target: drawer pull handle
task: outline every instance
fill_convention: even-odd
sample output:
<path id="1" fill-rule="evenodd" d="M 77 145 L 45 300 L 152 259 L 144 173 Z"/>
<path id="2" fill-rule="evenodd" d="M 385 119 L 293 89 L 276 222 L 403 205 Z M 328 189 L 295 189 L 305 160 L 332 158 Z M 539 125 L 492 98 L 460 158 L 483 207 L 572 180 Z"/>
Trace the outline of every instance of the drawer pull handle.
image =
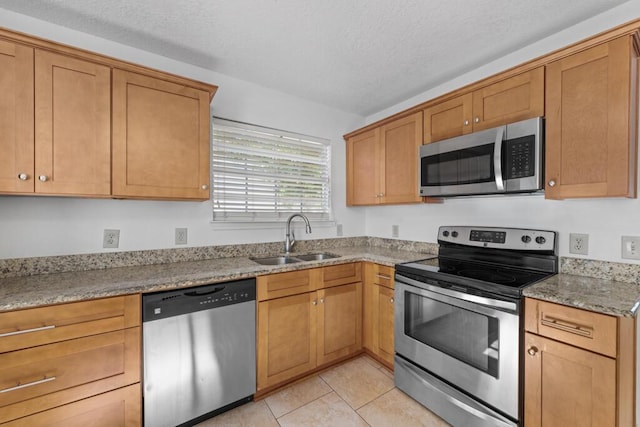
<path id="1" fill-rule="evenodd" d="M 23 330 L 16 331 L 0 334 L 0 338 L 5 337 L 16 335 L 41 331 L 55 328 L 55 325 L 46 325 L 48 326 L 43 326 L 41 327 Z"/>
<path id="2" fill-rule="evenodd" d="M 51 377 L 46 377 L 46 375 L 43 379 L 23 384 L 18 383 L 16 386 L 0 390 L 0 393 L 4 393 L 24 388 L 42 384 L 45 383 L 55 380 L 56 378 L 55 376 Z"/>
<path id="3" fill-rule="evenodd" d="M 377 277 L 387 280 L 390 280 L 391 278 L 390 276 L 381 274 L 380 275 L 378 272 Z"/>
<path id="4" fill-rule="evenodd" d="M 594 337 L 593 336 L 593 329 L 589 327 L 583 326 L 551 317 L 546 316 L 541 319 L 541 325 L 561 330 L 567 332 L 579 335 L 590 338 Z"/>

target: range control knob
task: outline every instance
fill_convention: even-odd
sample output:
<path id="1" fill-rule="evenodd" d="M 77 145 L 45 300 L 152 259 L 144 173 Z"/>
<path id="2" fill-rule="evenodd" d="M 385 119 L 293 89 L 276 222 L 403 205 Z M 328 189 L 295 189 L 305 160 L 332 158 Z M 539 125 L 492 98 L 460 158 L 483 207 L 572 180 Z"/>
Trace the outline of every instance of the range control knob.
<path id="1" fill-rule="evenodd" d="M 455 238 L 458 237 L 458 232 L 456 231 L 452 231 L 451 234 L 451 236 Z"/>
<path id="2" fill-rule="evenodd" d="M 531 238 L 529 235 L 524 235 L 521 237 L 521 241 L 524 243 L 528 243 L 531 242 L 532 239 Z"/>
<path id="3" fill-rule="evenodd" d="M 535 239 L 536 243 L 540 244 L 544 244 L 546 241 L 546 239 L 542 236 L 537 236 Z"/>
<path id="4" fill-rule="evenodd" d="M 448 232 L 450 231 L 445 230 L 444 232 L 443 230 L 443 235 L 444 237 L 448 237 L 450 233 Z"/>

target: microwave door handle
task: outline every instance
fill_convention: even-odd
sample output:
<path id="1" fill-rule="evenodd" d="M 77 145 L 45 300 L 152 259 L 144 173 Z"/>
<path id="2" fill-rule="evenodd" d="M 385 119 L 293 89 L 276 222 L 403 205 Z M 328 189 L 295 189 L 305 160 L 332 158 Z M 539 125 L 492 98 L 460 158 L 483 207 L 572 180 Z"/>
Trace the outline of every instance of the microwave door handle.
<path id="1" fill-rule="evenodd" d="M 502 174 L 502 145 L 505 127 L 506 126 L 502 126 L 497 129 L 496 139 L 494 145 L 494 171 L 496 186 L 498 191 L 504 191 L 504 182 Z"/>

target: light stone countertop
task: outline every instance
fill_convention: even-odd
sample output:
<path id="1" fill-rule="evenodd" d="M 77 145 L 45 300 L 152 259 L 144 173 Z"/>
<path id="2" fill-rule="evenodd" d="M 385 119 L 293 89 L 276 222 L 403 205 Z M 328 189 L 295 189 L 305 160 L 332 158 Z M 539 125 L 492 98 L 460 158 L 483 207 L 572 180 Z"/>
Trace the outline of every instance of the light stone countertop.
<path id="1" fill-rule="evenodd" d="M 610 315 L 628 317 L 634 317 L 637 312 L 638 304 L 640 300 L 640 284 L 568 274 L 558 274 L 526 288 L 523 292 L 524 296 L 557 303 Z"/>
<path id="2" fill-rule="evenodd" d="M 391 266 L 396 264 L 435 256 L 430 254 L 377 247 L 363 246 L 335 248 L 325 251 L 341 256 L 337 258 L 320 261 L 312 261 L 276 266 L 265 266 L 252 261 L 247 257 L 231 257 L 205 260 L 101 269 L 96 270 L 35 275 L 0 279 L 0 312 L 44 305 L 128 294 L 174 289 L 252 277 L 260 275 L 358 261 L 368 261 Z"/>

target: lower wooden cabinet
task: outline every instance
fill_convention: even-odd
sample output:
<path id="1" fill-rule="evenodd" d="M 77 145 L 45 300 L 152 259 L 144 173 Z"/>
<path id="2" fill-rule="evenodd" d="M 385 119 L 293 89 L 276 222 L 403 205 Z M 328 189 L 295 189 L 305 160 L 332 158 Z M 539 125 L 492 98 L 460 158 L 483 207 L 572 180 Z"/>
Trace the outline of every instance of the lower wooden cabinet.
<path id="1" fill-rule="evenodd" d="M 394 350 L 394 268 L 366 262 L 365 266 L 364 313 L 364 321 L 363 346 L 375 357 L 389 368 L 393 368 Z"/>
<path id="2" fill-rule="evenodd" d="M 360 279 L 360 263 L 354 263 L 307 270 L 301 270 L 258 277 L 257 284 L 258 289 L 257 344 L 257 389 L 259 393 L 325 365 L 360 351 L 362 344 L 362 283 L 358 281 L 352 283 L 336 284 Z"/>
<path id="3" fill-rule="evenodd" d="M 596 426 L 600 427 L 635 426 L 635 319 L 611 316 L 543 301 L 527 298 L 525 302 L 524 375 L 524 423 L 528 427 Z"/>
<path id="4" fill-rule="evenodd" d="M 1 425 L 9 427 L 31 427 L 38 426 L 61 427 L 134 427 L 142 425 L 141 411 L 142 407 L 140 385 L 136 384 L 92 397 L 13 421 Z"/>
<path id="5" fill-rule="evenodd" d="M 0 425 L 31 426 L 69 425 L 126 426 L 140 425 L 141 334 L 140 319 L 140 294 L 0 313 Z"/>

